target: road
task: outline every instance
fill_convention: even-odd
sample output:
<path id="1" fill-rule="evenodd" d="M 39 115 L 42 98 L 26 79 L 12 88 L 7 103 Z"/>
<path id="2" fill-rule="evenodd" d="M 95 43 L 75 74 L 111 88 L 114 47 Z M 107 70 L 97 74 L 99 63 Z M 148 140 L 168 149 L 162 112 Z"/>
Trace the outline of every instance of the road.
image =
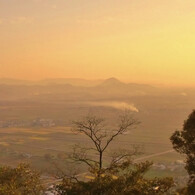
<path id="1" fill-rule="evenodd" d="M 136 162 L 142 160 L 143 160 L 154 157 L 164 155 L 165 154 L 174 152 L 173 148 L 172 150 L 170 150 L 166 151 L 153 154 L 141 157 L 134 160 Z"/>

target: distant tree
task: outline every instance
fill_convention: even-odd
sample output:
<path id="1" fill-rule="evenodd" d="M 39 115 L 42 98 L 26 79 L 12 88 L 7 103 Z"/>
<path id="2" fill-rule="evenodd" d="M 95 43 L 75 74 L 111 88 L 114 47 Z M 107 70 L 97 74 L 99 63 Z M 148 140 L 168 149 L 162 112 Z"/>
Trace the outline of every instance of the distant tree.
<path id="1" fill-rule="evenodd" d="M 171 178 L 157 179 L 159 178 L 151 179 L 147 179 L 143 176 L 151 166 L 152 163 L 147 162 L 141 163 L 133 163 L 132 158 L 133 155 L 137 155 L 139 151 L 136 146 L 130 150 L 124 150 L 114 151 L 112 154 L 109 163 L 107 158 L 105 161 L 105 152 L 113 141 L 119 136 L 125 134 L 129 130 L 136 127 L 139 122 L 133 118 L 130 113 L 126 113 L 121 116 L 117 126 L 112 130 L 106 127 L 103 119 L 93 116 L 88 116 L 83 120 L 74 122 L 74 129 L 76 132 L 84 134 L 90 140 L 94 147 L 86 147 L 78 146 L 74 147 L 73 153 L 69 156 L 76 162 L 83 163 L 89 167 L 88 173 L 91 179 L 85 180 L 81 179 L 75 174 L 70 176 L 68 175 L 64 175 L 62 183 L 56 186 L 56 188 L 60 195 L 78 194 L 87 195 L 123 195 L 128 194 L 133 195 L 138 194 L 142 195 L 147 194 L 153 195 L 154 194 L 161 194 L 168 191 L 173 184 L 173 180 Z"/>
<path id="2" fill-rule="evenodd" d="M 186 165 L 185 167 L 190 177 L 188 184 L 188 194 L 195 194 L 195 109 L 189 116 L 187 120 L 185 122 L 184 120 L 183 130 L 181 131 L 175 131 L 173 134 L 170 139 L 173 145 L 173 148 L 178 152 L 185 155 L 186 157 Z"/>
<path id="3" fill-rule="evenodd" d="M 37 172 L 32 170 L 28 164 L 19 164 L 18 167 L 14 168 L 13 168 L 6 166 L 0 167 L 0 195 L 39 195 L 41 194 L 43 189 L 40 180 L 40 176 Z"/>

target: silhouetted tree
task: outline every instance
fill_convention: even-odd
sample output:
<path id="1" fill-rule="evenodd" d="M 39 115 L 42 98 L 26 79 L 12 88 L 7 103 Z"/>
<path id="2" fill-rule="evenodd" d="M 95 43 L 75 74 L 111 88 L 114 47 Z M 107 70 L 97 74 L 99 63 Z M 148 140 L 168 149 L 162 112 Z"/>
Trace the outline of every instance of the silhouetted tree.
<path id="1" fill-rule="evenodd" d="M 129 130 L 136 127 L 138 121 L 134 119 L 130 113 L 126 113 L 121 116 L 118 124 L 114 130 L 109 129 L 106 127 L 103 119 L 92 116 L 88 116 L 83 120 L 74 122 L 74 130 L 79 133 L 81 133 L 88 137 L 94 147 L 85 147 L 79 146 L 75 147 L 73 152 L 70 156 L 74 161 L 86 164 L 89 168 L 88 174 L 90 175 L 90 179 L 86 180 L 82 179 L 79 180 L 78 174 L 70 175 L 64 175 L 62 183 L 56 186 L 56 188 L 60 195 L 75 195 L 79 194 L 86 195 L 129 195 L 162 194 L 168 191 L 173 184 L 172 178 L 164 178 L 160 179 L 156 178 L 152 179 L 147 179 L 143 176 L 149 169 L 153 163 L 148 162 L 140 163 L 133 163 L 132 156 L 138 154 L 139 150 L 135 147 L 130 150 L 124 150 L 114 151 L 111 156 L 110 162 L 109 164 L 107 158 L 105 163 L 104 154 L 116 137 L 125 134 Z M 90 156 L 90 151 L 95 151 L 96 156 L 94 155 Z"/>
<path id="2" fill-rule="evenodd" d="M 108 129 L 104 123 L 104 119 L 96 117 L 97 116 L 88 116 L 83 119 L 84 120 L 79 121 L 75 121 L 73 122 L 74 126 L 74 131 L 80 133 L 81 133 L 88 137 L 94 147 L 90 148 L 88 147 L 78 146 L 78 145 L 74 147 L 74 151 L 71 156 L 71 158 L 78 162 L 82 162 L 86 164 L 91 168 L 95 167 L 94 166 L 98 167 L 99 172 L 101 173 L 101 169 L 103 168 L 104 156 L 105 151 L 106 151 L 109 146 L 115 139 L 117 137 L 124 134 L 129 130 L 136 127 L 136 125 L 140 123 L 135 119 L 133 117 L 130 112 L 125 112 L 124 114 L 120 116 L 119 122 L 115 129 Z M 135 147 L 134 150 L 127 150 L 121 151 L 112 155 L 112 159 L 111 164 L 115 164 L 130 156 L 137 153 L 137 151 Z M 95 154 L 97 154 L 97 159 L 92 158 L 88 155 L 90 151 L 95 151 Z"/>
<path id="3" fill-rule="evenodd" d="M 178 152 L 182 154 L 185 154 L 186 158 L 186 165 L 185 167 L 190 177 L 188 184 L 188 194 L 195 194 L 195 109 L 189 116 L 187 120 L 185 122 L 184 120 L 183 130 L 181 131 L 175 131 L 171 137 L 172 138 L 170 138 L 173 145 L 173 148 Z"/>

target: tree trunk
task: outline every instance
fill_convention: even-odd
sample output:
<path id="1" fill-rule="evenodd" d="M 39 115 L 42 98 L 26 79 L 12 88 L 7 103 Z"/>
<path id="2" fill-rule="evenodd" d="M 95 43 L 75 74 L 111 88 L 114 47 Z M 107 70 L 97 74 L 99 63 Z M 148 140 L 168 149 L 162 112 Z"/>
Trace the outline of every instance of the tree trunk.
<path id="1" fill-rule="evenodd" d="M 99 154 L 99 170 L 103 169 L 102 168 L 102 159 L 103 153 L 101 151 Z"/>

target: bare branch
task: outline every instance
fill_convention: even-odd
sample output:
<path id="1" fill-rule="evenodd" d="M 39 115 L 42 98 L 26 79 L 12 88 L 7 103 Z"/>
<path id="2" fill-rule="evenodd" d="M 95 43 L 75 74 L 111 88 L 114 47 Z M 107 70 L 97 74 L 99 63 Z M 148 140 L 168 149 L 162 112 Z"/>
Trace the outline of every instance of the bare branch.
<path id="1" fill-rule="evenodd" d="M 102 138 L 103 135 L 101 133 L 98 137 L 98 133 L 102 130 L 103 127 L 102 122 L 104 121 L 103 119 L 92 116 L 88 116 L 82 121 L 74 121 L 73 123 L 75 126 L 74 130 L 77 132 L 83 133 L 84 134 L 91 139 L 91 140 L 94 144 L 97 150 L 99 151 L 101 150 L 100 146 Z"/>
<path id="2" fill-rule="evenodd" d="M 82 120 L 80 121 L 75 121 L 73 122 L 74 126 L 74 131 L 77 132 L 81 133 L 87 136 L 95 146 L 95 150 L 97 151 L 99 156 L 99 161 L 91 160 L 91 158 L 87 157 L 86 149 L 80 150 L 79 152 L 74 151 L 72 158 L 76 161 L 82 162 L 86 164 L 91 167 L 93 167 L 95 163 L 96 165 L 99 164 L 99 169 L 102 169 L 103 160 L 104 152 L 112 141 L 118 136 L 123 134 L 129 130 L 135 127 L 139 122 L 133 118 L 131 114 L 127 112 L 125 112 L 120 118 L 119 124 L 116 131 L 110 131 L 105 128 L 103 119 L 95 117 L 96 116 L 88 116 Z M 118 163 L 117 162 L 130 155 L 126 154 L 119 157 L 112 162 Z M 112 132 L 111 135 L 107 132 Z"/>
<path id="3" fill-rule="evenodd" d="M 114 139 L 116 137 L 123 134 L 129 130 L 136 127 L 136 125 L 140 124 L 138 123 L 140 122 L 135 119 L 130 115 L 128 114 L 130 113 L 126 113 L 120 117 L 120 121 L 118 129 L 117 129 L 113 135 L 111 135 L 111 136 L 107 141 L 106 145 L 105 146 L 104 145 L 103 152 L 108 146 Z"/>
<path id="4" fill-rule="evenodd" d="M 129 150 L 120 149 L 111 153 L 111 160 L 110 167 L 112 167 L 112 166 L 117 164 L 118 163 L 123 162 L 125 160 L 129 160 L 133 158 L 133 156 L 137 155 L 142 154 L 141 150 L 139 149 L 142 147 L 136 146 L 132 146 L 132 148 L 133 149 Z"/>
<path id="5" fill-rule="evenodd" d="M 82 162 L 86 164 L 90 167 L 92 168 L 95 165 L 93 164 L 98 164 L 99 162 L 92 159 L 88 157 L 88 156 L 87 152 L 92 149 L 90 148 L 83 148 L 78 145 L 75 145 L 73 149 L 73 153 L 69 154 L 71 155 L 68 157 L 76 162 Z"/>

